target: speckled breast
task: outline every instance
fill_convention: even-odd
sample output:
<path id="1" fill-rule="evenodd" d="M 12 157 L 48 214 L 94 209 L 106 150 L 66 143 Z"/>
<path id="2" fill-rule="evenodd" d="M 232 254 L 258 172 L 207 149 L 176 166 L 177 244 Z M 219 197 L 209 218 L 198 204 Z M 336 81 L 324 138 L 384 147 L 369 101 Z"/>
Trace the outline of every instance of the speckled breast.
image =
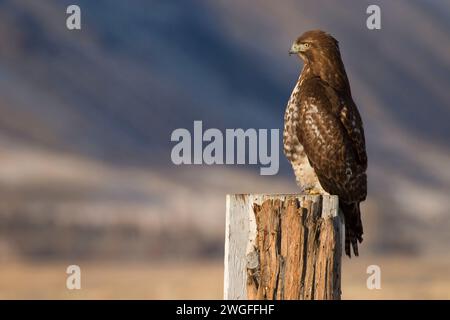
<path id="1" fill-rule="evenodd" d="M 298 157 L 304 156 L 303 147 L 300 142 L 298 138 L 297 131 L 299 124 L 299 109 L 298 102 L 300 98 L 300 80 L 295 87 L 288 102 L 285 113 L 284 118 L 284 125 L 283 140 L 284 152 L 287 158 L 292 162 L 296 162 L 301 159 Z"/>

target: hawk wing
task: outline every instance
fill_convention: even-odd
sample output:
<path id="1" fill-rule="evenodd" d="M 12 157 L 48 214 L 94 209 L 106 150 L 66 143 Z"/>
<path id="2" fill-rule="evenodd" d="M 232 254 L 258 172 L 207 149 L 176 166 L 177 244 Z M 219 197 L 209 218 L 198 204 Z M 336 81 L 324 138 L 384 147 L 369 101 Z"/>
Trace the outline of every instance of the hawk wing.
<path id="1" fill-rule="evenodd" d="M 335 91 L 320 79 L 316 77 L 305 81 L 301 86 L 300 101 L 300 121 L 297 131 L 297 135 L 311 164 L 314 169 L 323 188 L 329 193 L 338 195 L 341 199 L 347 202 L 355 202 L 365 200 L 367 189 L 366 175 L 367 157 L 365 151 L 364 135 L 361 122 L 355 106 L 351 107 L 344 102 Z"/>
<path id="2" fill-rule="evenodd" d="M 345 129 L 350 139 L 357 156 L 357 161 L 367 170 L 367 159 L 364 130 L 361 117 L 357 108 L 351 97 L 343 97 L 339 95 L 337 91 L 326 83 L 320 81 L 325 91 L 332 109 L 332 113 L 338 117 Z"/>

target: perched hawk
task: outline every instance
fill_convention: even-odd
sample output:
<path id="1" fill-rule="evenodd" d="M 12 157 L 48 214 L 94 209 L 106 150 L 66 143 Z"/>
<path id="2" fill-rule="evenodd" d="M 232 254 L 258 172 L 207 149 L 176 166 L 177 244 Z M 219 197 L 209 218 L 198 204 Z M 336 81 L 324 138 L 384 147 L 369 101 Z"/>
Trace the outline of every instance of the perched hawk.
<path id="1" fill-rule="evenodd" d="M 358 256 L 358 242 L 362 242 L 363 229 L 360 214 L 360 202 L 365 200 L 367 191 L 367 158 L 362 120 L 352 97 L 349 83 L 341 57 L 337 40 L 323 31 L 316 30 L 306 32 L 293 43 L 289 53 L 298 55 L 304 62 L 303 69 L 286 108 L 283 141 L 285 154 L 292 165 L 299 185 L 304 193 L 313 194 L 331 194 L 339 196 L 339 206 L 345 217 L 345 252 L 351 258 L 350 243 L 355 255 Z"/>

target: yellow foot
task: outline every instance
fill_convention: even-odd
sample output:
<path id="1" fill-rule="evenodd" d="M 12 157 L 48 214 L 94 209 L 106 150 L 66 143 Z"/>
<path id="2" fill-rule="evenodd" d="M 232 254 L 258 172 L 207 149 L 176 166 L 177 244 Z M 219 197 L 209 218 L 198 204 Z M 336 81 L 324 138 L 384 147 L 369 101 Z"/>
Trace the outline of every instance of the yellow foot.
<path id="1" fill-rule="evenodd" d="M 313 189 L 306 192 L 308 193 L 306 194 L 311 195 L 320 195 L 322 194 L 320 190 Z"/>
<path id="2" fill-rule="evenodd" d="M 322 191 L 313 187 L 310 188 L 306 187 L 308 188 L 304 188 L 303 193 L 305 193 L 307 195 L 320 195 L 324 193 L 320 192 Z"/>

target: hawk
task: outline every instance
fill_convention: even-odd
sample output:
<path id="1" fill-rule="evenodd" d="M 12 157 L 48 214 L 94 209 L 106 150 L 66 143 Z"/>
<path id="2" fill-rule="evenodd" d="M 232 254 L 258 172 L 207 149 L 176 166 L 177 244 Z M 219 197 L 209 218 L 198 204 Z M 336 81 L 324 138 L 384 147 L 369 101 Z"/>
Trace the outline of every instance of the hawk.
<path id="1" fill-rule="evenodd" d="M 339 196 L 339 207 L 345 217 L 345 252 L 351 258 L 350 244 L 354 253 L 358 257 L 358 243 L 362 242 L 363 228 L 360 215 L 360 203 L 366 199 L 367 189 L 367 159 L 363 126 L 361 117 L 352 97 L 349 83 L 339 50 L 338 41 L 329 34 L 319 30 L 307 31 L 295 41 L 288 54 L 296 54 L 303 60 L 304 64 L 301 74 L 288 102 L 284 119 L 283 147 L 285 155 L 291 163 L 298 183 L 305 194 L 331 194 Z"/>

